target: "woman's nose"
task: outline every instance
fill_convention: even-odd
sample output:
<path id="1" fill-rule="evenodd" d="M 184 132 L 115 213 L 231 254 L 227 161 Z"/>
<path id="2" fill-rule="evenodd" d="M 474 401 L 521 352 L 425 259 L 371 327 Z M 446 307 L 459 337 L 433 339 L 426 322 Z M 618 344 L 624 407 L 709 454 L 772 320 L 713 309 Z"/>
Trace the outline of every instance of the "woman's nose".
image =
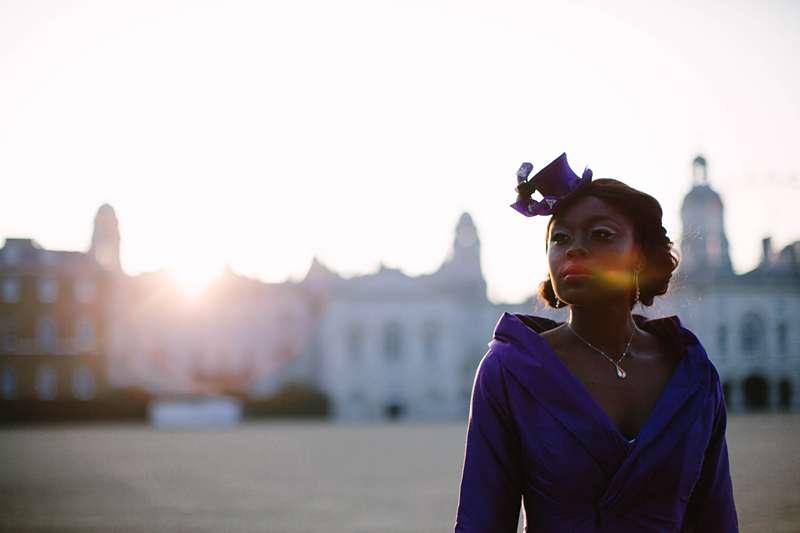
<path id="1" fill-rule="evenodd" d="M 566 255 L 569 258 L 575 258 L 583 256 L 587 256 L 589 253 L 588 251 L 580 241 L 576 239 L 567 250 Z"/>

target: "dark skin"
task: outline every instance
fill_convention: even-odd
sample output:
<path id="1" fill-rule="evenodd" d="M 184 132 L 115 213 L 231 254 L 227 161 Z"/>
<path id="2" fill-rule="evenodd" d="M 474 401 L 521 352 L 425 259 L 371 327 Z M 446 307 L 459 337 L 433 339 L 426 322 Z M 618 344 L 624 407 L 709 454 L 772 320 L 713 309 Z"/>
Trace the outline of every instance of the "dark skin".
<path id="1" fill-rule="evenodd" d="M 569 309 L 568 322 L 540 334 L 551 347 L 628 440 L 636 436 L 652 411 L 678 362 L 678 356 L 660 338 L 636 326 L 631 315 L 631 304 L 634 298 L 633 271 L 646 267 L 646 260 L 635 240 L 633 224 L 626 216 L 599 198 L 586 196 L 553 219 L 548 229 L 548 257 L 550 277 L 556 295 Z M 584 339 L 617 361 L 631 337 L 630 351 L 619 364 L 628 373 L 625 379 L 618 378 L 613 364 L 578 338 L 568 324 Z M 589 275 L 562 276 L 562 269 L 568 265 L 579 265 L 591 270 Z"/>

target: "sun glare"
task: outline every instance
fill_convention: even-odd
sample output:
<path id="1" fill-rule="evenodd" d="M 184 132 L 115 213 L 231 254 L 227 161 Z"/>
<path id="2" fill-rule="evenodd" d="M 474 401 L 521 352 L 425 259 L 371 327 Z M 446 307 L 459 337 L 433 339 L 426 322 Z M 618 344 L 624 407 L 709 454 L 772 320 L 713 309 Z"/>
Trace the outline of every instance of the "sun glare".
<path id="1" fill-rule="evenodd" d="M 168 269 L 177 287 L 188 297 L 196 297 L 202 294 L 208 286 L 221 272 L 223 267 L 215 263 L 196 261 L 186 262 L 187 263 L 173 265 Z"/>

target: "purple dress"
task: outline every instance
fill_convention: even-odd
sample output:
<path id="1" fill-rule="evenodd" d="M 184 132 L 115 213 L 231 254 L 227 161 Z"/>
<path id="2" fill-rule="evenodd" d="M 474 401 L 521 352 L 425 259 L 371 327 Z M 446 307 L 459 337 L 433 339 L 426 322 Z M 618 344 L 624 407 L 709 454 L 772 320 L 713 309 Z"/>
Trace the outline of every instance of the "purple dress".
<path id="1" fill-rule="evenodd" d="M 671 532 L 738 533 L 738 521 L 734 502 L 725 434 L 726 412 L 718 373 L 698 339 L 674 316 L 656 319 L 633 315 L 639 327 L 660 337 L 683 354 L 650 415 L 632 442 L 625 436 L 539 333 L 560 324 L 548 319 L 530 315 L 503 313 L 495 328 L 488 350 L 478 365 L 473 386 L 455 529 L 455 533 L 515 533 L 523 504 L 526 533 L 607 532 L 667 533 Z"/>

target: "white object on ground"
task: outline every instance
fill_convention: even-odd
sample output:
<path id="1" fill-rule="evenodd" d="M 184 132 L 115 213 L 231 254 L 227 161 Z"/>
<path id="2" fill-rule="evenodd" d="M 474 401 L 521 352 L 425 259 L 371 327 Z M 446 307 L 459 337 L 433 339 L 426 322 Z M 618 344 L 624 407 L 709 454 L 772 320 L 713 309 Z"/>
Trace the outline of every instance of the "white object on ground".
<path id="1" fill-rule="evenodd" d="M 242 417 L 242 405 L 240 401 L 234 398 L 225 396 L 198 396 L 194 397 L 155 400 L 148 405 L 148 416 L 151 423 L 157 428 L 234 426 L 239 423 Z"/>

